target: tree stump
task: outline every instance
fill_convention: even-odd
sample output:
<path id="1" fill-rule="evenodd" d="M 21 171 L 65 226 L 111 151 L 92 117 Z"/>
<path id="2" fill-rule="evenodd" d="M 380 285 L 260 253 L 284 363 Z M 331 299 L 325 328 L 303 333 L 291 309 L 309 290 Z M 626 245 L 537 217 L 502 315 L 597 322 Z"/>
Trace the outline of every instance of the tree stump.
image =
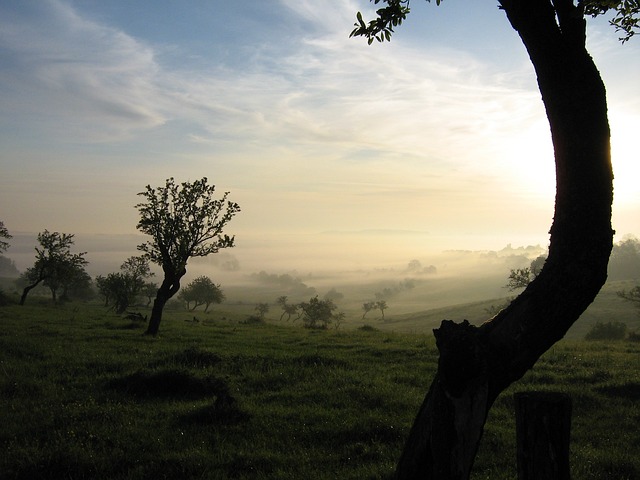
<path id="1" fill-rule="evenodd" d="M 514 394 L 516 419 L 518 480 L 570 480 L 569 454 L 571 415 L 571 400 L 568 395 L 554 392 L 522 392 Z"/>

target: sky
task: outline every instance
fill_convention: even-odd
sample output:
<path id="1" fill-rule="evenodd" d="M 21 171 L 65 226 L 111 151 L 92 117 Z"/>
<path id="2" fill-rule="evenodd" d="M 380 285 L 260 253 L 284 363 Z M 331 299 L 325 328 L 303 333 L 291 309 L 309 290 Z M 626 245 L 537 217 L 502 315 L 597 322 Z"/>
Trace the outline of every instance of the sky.
<path id="1" fill-rule="evenodd" d="M 33 238 L 44 229 L 75 234 L 78 246 L 92 238 L 121 238 L 135 252 L 138 195 L 146 185 L 159 186 L 170 176 L 185 182 L 205 177 L 243 208 L 225 232 L 237 236 L 233 256 L 251 268 L 309 268 L 338 263 L 349 267 L 403 261 L 448 249 L 500 249 L 506 245 L 546 245 L 553 214 L 555 179 L 549 129 L 531 65 L 521 42 L 494 1 L 429 3 L 414 0 L 411 15 L 389 43 L 368 45 L 363 38 L 349 38 L 357 11 L 372 19 L 374 6 L 365 0 L 176 1 L 172 0 L 7 0 L 0 2 L 0 219 L 14 236 Z M 606 19 L 589 20 L 587 45 L 607 85 L 615 178 L 614 225 L 618 236 L 640 233 L 640 199 L 637 133 L 640 129 L 640 38 L 621 45 Z"/>

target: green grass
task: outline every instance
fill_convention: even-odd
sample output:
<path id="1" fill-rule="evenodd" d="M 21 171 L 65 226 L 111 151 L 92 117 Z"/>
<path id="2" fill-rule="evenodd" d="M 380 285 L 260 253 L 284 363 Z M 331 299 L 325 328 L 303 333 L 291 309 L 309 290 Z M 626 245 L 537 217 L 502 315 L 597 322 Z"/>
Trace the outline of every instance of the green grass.
<path id="1" fill-rule="evenodd" d="M 389 479 L 415 414 L 427 390 L 436 367 L 437 353 L 431 335 L 394 333 L 376 328 L 320 331 L 303 330 L 299 325 L 243 325 L 241 314 L 218 311 L 206 315 L 175 311 L 166 312 L 158 339 L 143 335 L 144 326 L 114 315 L 95 305 L 67 305 L 56 308 L 36 305 L 0 307 L 0 461 L 0 479 L 141 479 L 145 478 L 278 479 Z M 515 479 L 515 426 L 512 395 L 515 390 L 555 390 L 569 393 L 573 399 L 572 468 L 573 479 L 640 479 L 640 460 L 636 458 L 640 435 L 640 409 L 637 405 L 640 387 L 640 343 L 563 342 L 554 347 L 519 383 L 501 396 L 492 409 L 476 464 L 474 479 Z"/>

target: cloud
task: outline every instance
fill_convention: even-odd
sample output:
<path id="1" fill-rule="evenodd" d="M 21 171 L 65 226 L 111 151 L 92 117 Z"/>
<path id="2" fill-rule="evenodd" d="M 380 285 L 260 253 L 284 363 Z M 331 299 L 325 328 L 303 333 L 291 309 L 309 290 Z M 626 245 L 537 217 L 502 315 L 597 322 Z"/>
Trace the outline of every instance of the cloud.
<path id="1" fill-rule="evenodd" d="M 6 68 L 0 78 L 3 101 L 3 115 L 29 123 L 34 121 L 44 129 L 70 137 L 77 136 L 90 141 L 119 138 L 139 129 L 147 129 L 163 124 L 166 120 L 156 101 L 162 96 L 156 81 L 158 68 L 151 48 L 118 30 L 81 17 L 67 4 L 54 0 L 44 0 L 37 2 L 27 2 L 0 20 L 0 52 L 11 68 Z"/>

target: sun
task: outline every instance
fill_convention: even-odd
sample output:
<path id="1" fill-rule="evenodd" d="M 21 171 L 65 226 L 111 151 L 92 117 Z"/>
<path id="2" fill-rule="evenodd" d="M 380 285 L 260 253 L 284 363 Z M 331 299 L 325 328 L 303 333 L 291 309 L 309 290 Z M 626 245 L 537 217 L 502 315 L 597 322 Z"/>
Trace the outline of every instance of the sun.
<path id="1" fill-rule="evenodd" d="M 614 174 L 614 203 L 621 205 L 640 204 L 640 190 L 638 186 L 638 178 L 640 174 L 640 151 L 637 140 L 637 127 L 640 123 L 640 116 L 617 114 L 611 116 L 611 129 L 612 133 L 611 144 L 612 161 Z"/>

